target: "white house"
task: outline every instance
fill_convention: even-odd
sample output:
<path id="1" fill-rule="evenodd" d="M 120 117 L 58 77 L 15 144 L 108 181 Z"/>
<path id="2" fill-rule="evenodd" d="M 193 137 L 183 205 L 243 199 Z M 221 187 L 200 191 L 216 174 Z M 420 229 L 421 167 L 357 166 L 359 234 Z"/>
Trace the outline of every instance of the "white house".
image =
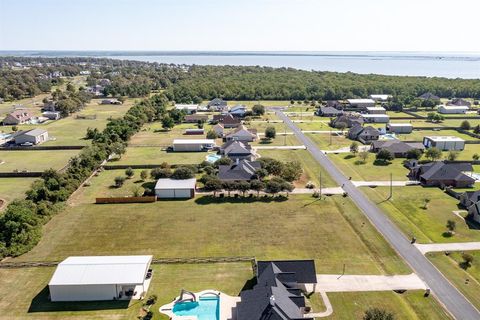
<path id="1" fill-rule="evenodd" d="M 366 110 L 368 114 L 386 114 L 386 109 L 382 107 L 367 107 Z"/>
<path id="2" fill-rule="evenodd" d="M 444 114 L 465 114 L 469 109 L 469 107 L 467 106 L 459 106 L 451 105 L 453 106 L 440 105 L 437 110 L 439 113 Z"/>
<path id="3" fill-rule="evenodd" d="M 389 121 L 389 116 L 385 114 L 362 114 L 362 117 L 366 123 L 388 123 Z"/>
<path id="4" fill-rule="evenodd" d="M 197 112 L 198 110 L 199 105 L 197 104 L 175 104 L 175 108 L 176 110 L 185 111 L 187 115 L 188 114 L 192 114 Z"/>
<path id="5" fill-rule="evenodd" d="M 140 255 L 136 256 L 84 256 L 70 257 L 61 262 L 57 267 L 49 283 L 50 301 L 95 301 L 125 299 L 138 299 L 145 296 L 149 286 L 152 274 L 150 267 L 153 256 L 149 255 Z"/>
<path id="6" fill-rule="evenodd" d="M 235 140 L 233 141 L 250 142 L 255 141 L 258 137 L 256 131 L 247 129 L 244 125 L 240 125 L 240 126 L 231 132 L 225 135 L 225 139 L 226 141 Z"/>
<path id="7" fill-rule="evenodd" d="M 155 188 L 155 195 L 160 199 L 188 198 L 193 198 L 195 195 L 196 178 L 178 180 L 166 178 L 162 178 L 157 181 Z"/>
<path id="8" fill-rule="evenodd" d="M 211 149 L 215 147 L 215 140 L 211 139 L 174 139 L 173 142 L 173 151 L 180 152 L 193 152 L 206 151 Z"/>
<path id="9" fill-rule="evenodd" d="M 364 109 L 368 107 L 374 107 L 376 102 L 374 100 L 370 99 L 347 99 L 347 101 L 349 105 L 349 107 L 353 108 Z"/>
<path id="10" fill-rule="evenodd" d="M 427 136 L 423 138 L 423 145 L 428 148 L 435 147 L 443 151 L 463 151 L 465 144 L 465 140 L 458 137 L 452 136 Z"/>
<path id="11" fill-rule="evenodd" d="M 48 141 L 48 133 L 45 129 L 34 129 L 17 133 L 14 138 L 15 144 L 20 145 L 27 143 L 35 145 Z"/>
<path id="12" fill-rule="evenodd" d="M 244 105 L 237 105 L 232 108 L 230 108 L 232 109 L 228 112 L 234 116 L 240 117 L 244 117 L 246 112 L 247 112 L 247 107 Z"/>
<path id="13" fill-rule="evenodd" d="M 386 126 L 386 131 L 387 133 L 406 134 L 411 133 L 413 130 L 413 125 L 409 123 L 388 123 Z"/>
<path id="14" fill-rule="evenodd" d="M 386 94 L 371 94 L 370 96 L 369 94 L 369 98 L 373 100 L 381 102 L 385 102 L 389 100 L 393 96 Z"/>

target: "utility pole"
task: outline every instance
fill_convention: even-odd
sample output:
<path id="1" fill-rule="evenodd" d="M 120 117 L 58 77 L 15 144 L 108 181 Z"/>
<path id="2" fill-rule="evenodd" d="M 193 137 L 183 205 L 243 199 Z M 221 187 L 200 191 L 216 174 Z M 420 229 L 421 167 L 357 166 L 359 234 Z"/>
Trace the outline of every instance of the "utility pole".
<path id="1" fill-rule="evenodd" d="M 286 131 L 287 133 L 286 128 L 286 124 L 284 124 L 284 146 L 286 146 L 287 145 L 286 140 L 286 135 L 287 137 Z"/>
<path id="2" fill-rule="evenodd" d="M 330 126 L 330 134 L 329 141 L 329 145 L 332 145 L 332 129 Z"/>
<path id="3" fill-rule="evenodd" d="M 322 198 L 322 172 L 320 169 L 319 181 L 319 185 L 320 199 Z"/>
<path id="4" fill-rule="evenodd" d="M 390 189 L 389 198 L 388 196 L 387 200 L 391 200 L 393 197 L 393 184 L 392 173 L 390 173 Z"/>

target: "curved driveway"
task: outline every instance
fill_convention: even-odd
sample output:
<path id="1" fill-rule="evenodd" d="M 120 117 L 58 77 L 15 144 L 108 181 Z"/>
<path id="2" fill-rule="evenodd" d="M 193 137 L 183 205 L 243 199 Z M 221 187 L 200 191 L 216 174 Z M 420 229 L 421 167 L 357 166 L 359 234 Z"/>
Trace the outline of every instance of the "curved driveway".
<path id="1" fill-rule="evenodd" d="M 315 159 L 348 194 L 353 201 L 363 212 L 377 229 L 398 253 L 410 266 L 419 277 L 432 289 L 433 293 L 455 319 L 480 319 L 480 312 L 447 280 L 417 248 L 413 246 L 400 230 L 396 227 L 384 213 L 348 180 L 325 154 L 308 138 L 299 129 L 278 107 L 276 111 L 277 116 L 292 130 L 300 142 L 304 144 Z"/>

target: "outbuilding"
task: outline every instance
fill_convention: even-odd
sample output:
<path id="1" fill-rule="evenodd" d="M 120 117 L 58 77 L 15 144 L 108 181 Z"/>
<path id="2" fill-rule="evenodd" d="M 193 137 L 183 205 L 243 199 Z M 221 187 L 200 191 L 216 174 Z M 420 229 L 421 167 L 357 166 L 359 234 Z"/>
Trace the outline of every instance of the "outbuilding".
<path id="1" fill-rule="evenodd" d="M 178 179 L 162 178 L 157 181 L 155 188 L 155 195 L 160 199 L 191 198 L 195 197 L 196 178 L 177 180 Z"/>
<path id="2" fill-rule="evenodd" d="M 366 123 L 388 123 L 389 121 L 389 116 L 385 114 L 363 114 L 362 117 Z"/>
<path id="3" fill-rule="evenodd" d="M 387 94 L 371 94 L 369 97 L 373 100 L 381 102 L 385 102 L 392 98 L 392 96 Z"/>
<path id="4" fill-rule="evenodd" d="M 173 142 L 173 151 L 178 152 L 196 152 L 207 151 L 215 147 L 215 140 L 211 139 L 174 139 Z"/>
<path id="5" fill-rule="evenodd" d="M 411 133 L 413 130 L 413 125 L 409 123 L 388 123 L 386 126 L 386 131 L 387 133 L 406 134 Z"/>
<path id="6" fill-rule="evenodd" d="M 347 101 L 349 105 L 349 107 L 353 108 L 364 109 L 368 107 L 374 107 L 376 103 L 374 100 L 370 99 L 347 99 Z"/>
<path id="7" fill-rule="evenodd" d="M 51 301 L 85 301 L 122 300 L 138 299 L 145 296 L 149 286 L 152 274 L 150 267 L 153 256 L 149 255 L 138 255 L 136 256 L 84 256 L 70 257 L 61 262 L 57 267 L 49 283 L 50 297 Z"/>
<path id="8" fill-rule="evenodd" d="M 368 114 L 386 114 L 386 109 L 382 107 L 367 107 L 366 110 Z"/>
<path id="9" fill-rule="evenodd" d="M 469 109 L 469 107 L 467 106 L 452 106 L 440 105 L 437 110 L 439 113 L 444 114 L 465 114 Z"/>
<path id="10" fill-rule="evenodd" d="M 16 134 L 15 134 L 14 138 L 15 144 L 20 145 L 25 144 L 29 144 L 36 145 L 48 141 L 49 137 L 48 138 L 48 133 L 45 129 L 34 129 L 27 131 L 20 132 Z"/>
<path id="11" fill-rule="evenodd" d="M 458 137 L 452 136 L 427 136 L 423 138 L 423 142 L 424 146 L 428 148 L 435 147 L 443 151 L 460 151 L 464 150 L 465 144 L 465 140 Z"/>
<path id="12" fill-rule="evenodd" d="M 197 104 L 175 104 L 175 108 L 176 110 L 185 111 L 186 114 L 193 114 L 197 112 L 199 105 Z"/>

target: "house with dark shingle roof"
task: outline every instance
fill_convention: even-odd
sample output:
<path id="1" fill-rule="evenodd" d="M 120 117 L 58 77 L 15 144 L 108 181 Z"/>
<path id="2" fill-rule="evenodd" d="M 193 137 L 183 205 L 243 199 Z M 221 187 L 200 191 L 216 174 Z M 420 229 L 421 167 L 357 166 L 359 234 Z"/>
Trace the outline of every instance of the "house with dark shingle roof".
<path id="1" fill-rule="evenodd" d="M 418 97 L 419 99 L 428 100 L 440 100 L 440 97 L 437 96 L 430 92 L 425 92 L 427 93 L 424 93 Z"/>
<path id="2" fill-rule="evenodd" d="M 240 293 L 241 299 L 234 308 L 234 312 L 237 320 L 313 320 L 313 317 L 309 317 L 307 311 L 305 303 L 305 298 L 302 292 L 305 284 L 317 284 L 315 265 L 313 260 L 294 260 L 290 261 L 258 261 L 256 273 L 257 283 L 251 290 L 245 290 Z"/>
<path id="3" fill-rule="evenodd" d="M 363 126 L 364 120 L 359 113 L 345 113 L 343 114 L 338 116 L 334 119 L 331 121 L 330 125 L 333 127 L 337 128 L 340 123 L 344 123 L 346 128 L 350 128 L 357 125 Z"/>
<path id="4" fill-rule="evenodd" d="M 450 186 L 459 188 L 472 187 L 476 180 L 463 172 L 473 172 L 473 168 L 470 162 L 456 162 L 436 161 L 434 162 L 430 162 L 426 164 L 418 164 L 418 162 L 412 162 L 408 176 L 410 179 L 418 181 L 424 186 L 428 186 L 441 187 Z"/>
<path id="5" fill-rule="evenodd" d="M 363 126 L 357 125 L 351 128 L 348 133 L 348 137 L 353 140 L 357 140 L 363 143 L 364 144 L 368 144 L 379 139 L 380 133 L 377 129 L 371 126 L 361 127 Z"/>
<path id="6" fill-rule="evenodd" d="M 236 162 L 230 165 L 220 165 L 219 167 L 218 178 L 223 181 L 248 181 L 256 179 L 256 171 L 261 168 L 261 163 L 257 161 L 239 160 L 238 158 Z"/>
<path id="7" fill-rule="evenodd" d="M 460 201 L 460 205 L 465 208 L 469 208 L 472 205 L 480 201 L 480 190 L 475 190 L 477 191 L 467 191 L 461 194 L 459 199 Z"/>
<path id="8" fill-rule="evenodd" d="M 255 160 L 257 156 L 250 145 L 248 143 L 244 143 L 239 141 L 230 140 L 223 144 L 220 148 L 220 153 L 235 161 L 237 160 L 246 160 L 251 161 Z"/>
<path id="9" fill-rule="evenodd" d="M 390 152 L 396 158 L 406 158 L 408 152 L 415 149 L 419 150 L 423 152 L 425 148 L 422 143 L 407 143 L 402 141 L 396 140 L 389 140 L 385 141 L 374 141 L 372 142 L 370 151 L 376 153 L 380 152 L 382 150 L 386 150 Z"/>
<path id="10" fill-rule="evenodd" d="M 460 98 L 455 98 L 453 99 L 447 103 L 447 106 L 464 106 L 471 107 L 471 102 L 467 100 Z"/>
<path id="11" fill-rule="evenodd" d="M 213 121 L 216 122 L 220 123 L 222 124 L 224 128 L 234 128 L 238 127 L 241 123 L 241 121 L 239 118 L 235 117 L 234 117 L 230 114 L 222 114 L 218 115 L 214 115 L 213 117 Z"/>
<path id="12" fill-rule="evenodd" d="M 337 109 L 333 107 L 323 106 L 320 107 L 320 108 L 315 111 L 316 115 L 326 117 L 335 117 L 343 114 L 344 112 L 341 110 Z"/>
<path id="13" fill-rule="evenodd" d="M 480 223 L 480 201 L 478 201 L 476 202 L 468 208 L 468 212 L 469 218 L 470 216 L 472 220 L 478 223 Z"/>
<path id="14" fill-rule="evenodd" d="M 227 106 L 227 102 L 222 99 L 218 98 L 214 98 L 214 99 L 210 101 L 207 105 L 207 106 L 209 110 L 218 111 L 227 111 L 228 107 Z"/>

